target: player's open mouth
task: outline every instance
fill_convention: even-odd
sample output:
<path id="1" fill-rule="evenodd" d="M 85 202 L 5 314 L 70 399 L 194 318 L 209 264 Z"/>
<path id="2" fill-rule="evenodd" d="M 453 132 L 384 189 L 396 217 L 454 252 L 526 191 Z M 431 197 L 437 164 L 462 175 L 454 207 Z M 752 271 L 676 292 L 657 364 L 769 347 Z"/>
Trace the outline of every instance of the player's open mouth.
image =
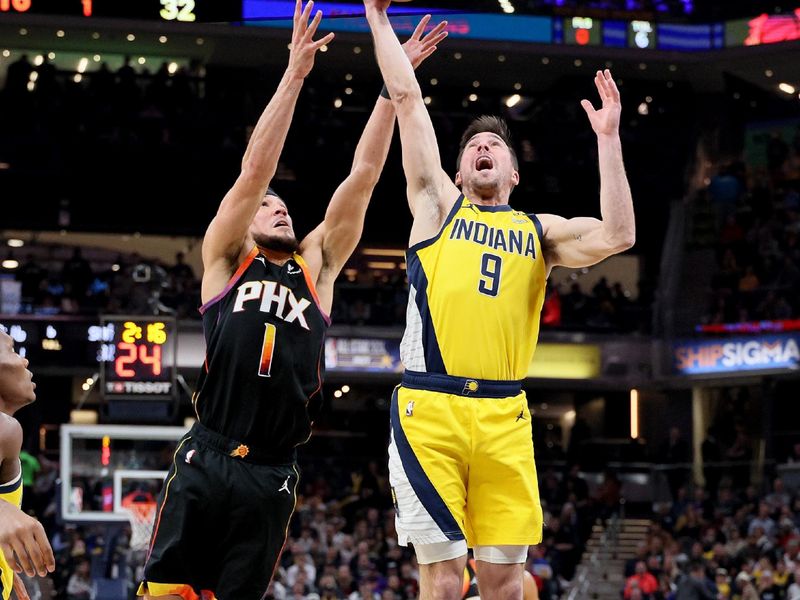
<path id="1" fill-rule="evenodd" d="M 276 222 L 274 226 L 277 227 L 287 227 L 288 229 L 289 225 L 288 222 L 283 220 L 280 220 Z"/>
<path id="2" fill-rule="evenodd" d="M 476 170 L 478 171 L 489 170 L 493 168 L 493 161 L 491 156 L 479 156 L 476 161 Z"/>

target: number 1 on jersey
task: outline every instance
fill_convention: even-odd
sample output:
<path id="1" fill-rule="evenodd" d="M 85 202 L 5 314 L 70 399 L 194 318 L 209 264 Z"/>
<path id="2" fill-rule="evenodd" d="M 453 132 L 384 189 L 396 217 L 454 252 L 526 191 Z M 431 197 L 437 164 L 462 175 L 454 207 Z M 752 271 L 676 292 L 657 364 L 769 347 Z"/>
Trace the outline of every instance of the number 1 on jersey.
<path id="1" fill-rule="evenodd" d="M 493 297 L 497 296 L 499 291 L 502 263 L 501 257 L 488 253 L 482 254 L 481 273 L 483 277 L 479 282 L 478 289 L 480 293 Z"/>
<path id="2" fill-rule="evenodd" d="M 265 333 L 262 347 L 262 351 L 258 375 L 262 377 L 270 377 L 271 364 L 273 357 L 277 330 L 275 324 L 265 323 Z"/>

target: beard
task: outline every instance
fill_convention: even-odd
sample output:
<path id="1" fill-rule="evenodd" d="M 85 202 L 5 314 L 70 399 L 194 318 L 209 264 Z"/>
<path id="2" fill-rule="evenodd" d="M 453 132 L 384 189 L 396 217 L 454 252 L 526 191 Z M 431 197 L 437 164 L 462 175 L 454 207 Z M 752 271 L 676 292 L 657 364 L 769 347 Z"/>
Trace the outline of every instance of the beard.
<path id="1" fill-rule="evenodd" d="M 293 254 L 299 247 L 299 242 L 293 234 L 290 236 L 279 236 L 273 235 L 259 234 L 253 236 L 254 241 L 259 247 L 281 253 Z"/>
<path id="2" fill-rule="evenodd" d="M 490 195 L 497 193 L 502 187 L 500 174 L 494 173 L 491 177 L 487 178 L 481 177 L 476 174 L 470 178 L 469 187 L 476 192 L 481 194 Z"/>

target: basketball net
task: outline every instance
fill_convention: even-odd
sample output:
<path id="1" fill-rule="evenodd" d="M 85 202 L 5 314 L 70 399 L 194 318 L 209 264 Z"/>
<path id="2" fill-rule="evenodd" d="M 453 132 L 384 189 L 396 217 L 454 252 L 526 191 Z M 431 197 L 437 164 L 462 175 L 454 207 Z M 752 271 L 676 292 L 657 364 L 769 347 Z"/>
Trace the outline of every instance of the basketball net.
<path id="1" fill-rule="evenodd" d="M 137 551 L 144 551 L 148 550 L 153 529 L 157 504 L 151 493 L 135 492 L 122 499 L 122 508 L 128 512 L 131 529 L 130 549 Z"/>

